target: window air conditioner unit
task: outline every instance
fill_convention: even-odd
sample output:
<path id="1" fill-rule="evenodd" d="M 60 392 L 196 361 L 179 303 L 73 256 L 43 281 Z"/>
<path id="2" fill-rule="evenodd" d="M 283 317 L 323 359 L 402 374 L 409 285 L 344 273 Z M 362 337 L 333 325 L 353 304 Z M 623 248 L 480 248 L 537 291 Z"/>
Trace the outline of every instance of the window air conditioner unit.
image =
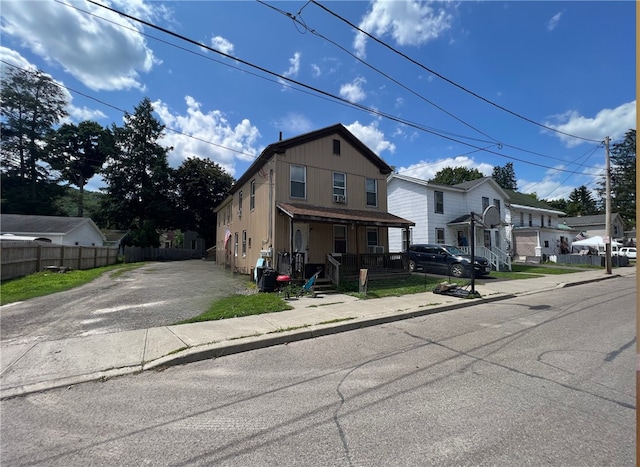
<path id="1" fill-rule="evenodd" d="M 333 197 L 334 202 L 337 203 L 342 204 L 346 203 L 346 196 L 344 195 L 340 195 L 334 194 Z"/>

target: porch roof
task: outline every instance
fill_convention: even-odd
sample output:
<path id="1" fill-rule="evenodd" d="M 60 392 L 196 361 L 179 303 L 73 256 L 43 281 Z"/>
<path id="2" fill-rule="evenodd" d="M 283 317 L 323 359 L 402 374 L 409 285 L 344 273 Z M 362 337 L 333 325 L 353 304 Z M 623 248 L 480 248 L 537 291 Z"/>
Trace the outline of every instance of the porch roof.
<path id="1" fill-rule="evenodd" d="M 293 203 L 285 203 L 279 202 L 275 204 L 279 210 L 294 220 L 299 221 L 309 221 L 342 224 L 352 224 L 382 227 L 407 228 L 415 225 L 415 223 L 386 212 L 370 211 L 318 206 Z"/>

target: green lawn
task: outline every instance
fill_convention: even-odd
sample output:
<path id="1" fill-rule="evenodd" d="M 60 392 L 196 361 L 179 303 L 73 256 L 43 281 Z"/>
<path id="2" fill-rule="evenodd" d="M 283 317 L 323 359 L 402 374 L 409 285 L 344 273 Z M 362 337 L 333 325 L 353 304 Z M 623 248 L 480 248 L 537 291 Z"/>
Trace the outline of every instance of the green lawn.
<path id="1" fill-rule="evenodd" d="M 111 272 L 113 278 L 125 272 L 140 267 L 146 263 L 128 263 L 126 264 L 118 264 L 97 268 L 85 270 L 73 270 L 66 273 L 44 272 L 35 273 L 27 276 L 6 281 L 0 282 L 0 305 L 26 300 L 32 298 L 43 296 L 67 290 L 80 286 L 93 280 L 105 273 Z"/>

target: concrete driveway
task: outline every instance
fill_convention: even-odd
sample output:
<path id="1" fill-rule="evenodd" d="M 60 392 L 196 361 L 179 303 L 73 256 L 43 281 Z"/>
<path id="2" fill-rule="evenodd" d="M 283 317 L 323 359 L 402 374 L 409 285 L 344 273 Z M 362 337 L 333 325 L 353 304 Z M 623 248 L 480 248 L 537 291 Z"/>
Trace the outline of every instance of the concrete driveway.
<path id="1" fill-rule="evenodd" d="M 200 260 L 169 262 L 153 262 L 115 278 L 107 273 L 91 283 L 75 289 L 0 307 L 0 336 L 3 344 L 14 344 L 141 329 L 167 325 L 198 315 L 207 309 L 214 300 L 228 295 L 245 292 L 249 281 L 248 276 L 230 273 L 212 262 Z"/>

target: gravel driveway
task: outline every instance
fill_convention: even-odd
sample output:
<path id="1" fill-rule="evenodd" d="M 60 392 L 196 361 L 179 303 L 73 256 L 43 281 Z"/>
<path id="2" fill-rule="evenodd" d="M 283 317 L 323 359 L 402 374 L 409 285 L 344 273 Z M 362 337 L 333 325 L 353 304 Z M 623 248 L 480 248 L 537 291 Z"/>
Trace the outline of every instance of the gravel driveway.
<path id="1" fill-rule="evenodd" d="M 191 260 L 171 262 L 155 262 L 125 273 L 113 280 L 108 273 L 86 285 L 71 290 L 0 307 L 0 333 L 2 344 L 14 344 L 115 332 L 168 325 L 197 315 L 205 311 L 215 299 L 246 291 L 249 278 L 245 275 L 235 275 L 210 261 Z"/>

